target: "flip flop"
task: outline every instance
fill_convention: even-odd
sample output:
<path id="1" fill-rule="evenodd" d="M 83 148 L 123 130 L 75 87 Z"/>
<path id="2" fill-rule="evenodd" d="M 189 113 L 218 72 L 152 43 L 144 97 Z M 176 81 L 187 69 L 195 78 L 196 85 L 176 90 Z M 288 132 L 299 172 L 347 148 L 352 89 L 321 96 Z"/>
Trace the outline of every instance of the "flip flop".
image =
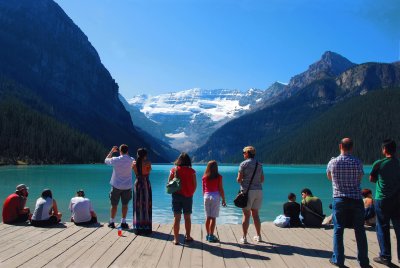
<path id="1" fill-rule="evenodd" d="M 185 235 L 185 242 L 193 242 L 194 241 L 192 237 L 186 237 Z"/>
<path id="2" fill-rule="evenodd" d="M 180 244 L 179 241 L 172 240 L 171 242 L 175 245 L 179 245 Z"/>

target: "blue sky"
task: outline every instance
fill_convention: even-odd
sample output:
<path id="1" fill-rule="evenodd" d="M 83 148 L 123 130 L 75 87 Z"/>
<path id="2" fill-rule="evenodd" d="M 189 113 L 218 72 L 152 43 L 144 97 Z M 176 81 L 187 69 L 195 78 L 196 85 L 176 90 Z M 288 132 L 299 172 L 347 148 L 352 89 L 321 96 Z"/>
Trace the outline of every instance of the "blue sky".
<path id="1" fill-rule="evenodd" d="M 307 69 L 309 65 L 318 60 L 326 50 L 337 52 L 355 63 L 371 62 L 392 62 L 400 59 L 400 0 L 209 0 L 55 0 L 81 29 L 98 52 L 103 63 L 119 85 L 121 94 L 127 98 L 140 94 L 153 95 L 198 87 L 207 89 L 224 88 L 246 90 L 250 88 L 265 89 L 275 81 L 288 82 L 291 77 Z"/>

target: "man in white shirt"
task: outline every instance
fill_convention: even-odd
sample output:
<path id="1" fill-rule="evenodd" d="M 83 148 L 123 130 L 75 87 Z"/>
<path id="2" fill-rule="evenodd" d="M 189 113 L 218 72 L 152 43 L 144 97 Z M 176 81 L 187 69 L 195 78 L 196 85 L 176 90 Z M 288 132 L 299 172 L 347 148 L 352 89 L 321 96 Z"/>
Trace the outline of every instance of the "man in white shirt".
<path id="1" fill-rule="evenodd" d="M 128 145 L 123 144 L 119 147 L 120 157 L 112 157 L 112 153 L 118 152 L 118 147 L 113 145 L 113 147 L 107 156 L 105 160 L 105 164 L 113 166 L 113 171 L 112 176 L 110 182 L 111 186 L 110 196 L 111 206 L 110 215 L 111 213 L 110 221 L 107 227 L 115 228 L 115 217 L 117 210 L 119 201 L 121 198 L 122 208 L 121 228 L 126 229 L 130 228 L 126 222 L 126 216 L 128 209 L 128 204 L 132 197 L 132 164 L 134 160 L 128 153 Z"/>
<path id="2" fill-rule="evenodd" d="M 97 218 L 96 214 L 93 209 L 91 202 L 88 198 L 85 198 L 85 194 L 83 190 L 78 190 L 76 194 L 76 197 L 73 197 L 70 202 L 69 209 L 72 213 L 71 217 L 71 221 L 75 223 L 77 225 L 86 225 L 94 223 L 97 223 Z"/>

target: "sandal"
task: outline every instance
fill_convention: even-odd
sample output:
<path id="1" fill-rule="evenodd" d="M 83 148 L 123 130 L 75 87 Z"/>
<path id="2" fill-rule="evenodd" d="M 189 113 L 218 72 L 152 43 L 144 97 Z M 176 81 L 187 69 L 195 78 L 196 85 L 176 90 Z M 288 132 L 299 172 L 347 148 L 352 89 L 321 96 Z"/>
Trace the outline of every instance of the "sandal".
<path id="1" fill-rule="evenodd" d="M 179 245 L 180 244 L 179 241 L 172 240 L 171 242 L 175 245 Z"/>
<path id="2" fill-rule="evenodd" d="M 194 241 L 192 237 L 189 237 L 185 236 L 185 242 L 193 242 Z"/>

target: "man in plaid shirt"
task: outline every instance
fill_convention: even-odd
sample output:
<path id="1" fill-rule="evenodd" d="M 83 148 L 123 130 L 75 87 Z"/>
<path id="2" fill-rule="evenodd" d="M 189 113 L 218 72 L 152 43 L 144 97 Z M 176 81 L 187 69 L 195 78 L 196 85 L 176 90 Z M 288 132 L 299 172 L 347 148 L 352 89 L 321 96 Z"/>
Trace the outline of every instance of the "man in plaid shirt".
<path id="1" fill-rule="evenodd" d="M 332 181 L 333 195 L 333 200 L 332 215 L 334 227 L 333 246 L 333 254 L 330 260 L 331 264 L 341 267 L 344 267 L 344 251 L 343 238 L 344 228 L 350 225 L 354 227 L 357 244 L 358 253 L 357 257 L 361 267 L 369 267 L 368 251 L 367 240 L 364 225 L 364 206 L 361 194 L 360 182 L 363 175 L 364 175 L 363 168 L 361 161 L 351 155 L 353 147 L 353 141 L 349 138 L 345 138 L 340 141 L 339 147 L 341 154 L 337 157 L 330 160 L 327 167 L 327 178 Z"/>

